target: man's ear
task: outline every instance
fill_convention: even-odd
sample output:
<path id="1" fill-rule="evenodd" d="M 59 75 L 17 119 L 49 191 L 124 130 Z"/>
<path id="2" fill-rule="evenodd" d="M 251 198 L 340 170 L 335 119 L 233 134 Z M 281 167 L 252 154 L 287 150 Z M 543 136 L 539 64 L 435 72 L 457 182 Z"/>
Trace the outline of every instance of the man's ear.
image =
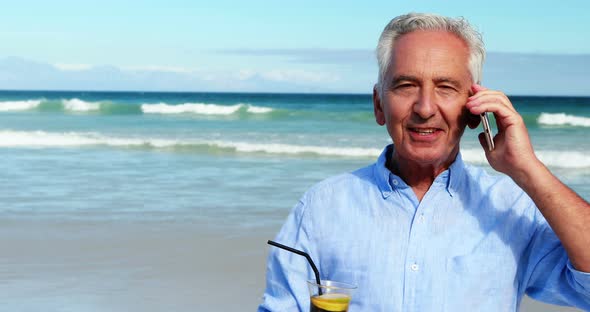
<path id="1" fill-rule="evenodd" d="M 373 95 L 374 113 L 377 124 L 381 125 L 382 126 L 386 123 L 385 116 L 381 105 L 381 101 L 379 89 L 379 86 L 376 84 L 373 89 Z"/>
<path id="2" fill-rule="evenodd" d="M 477 128 L 481 120 L 480 116 L 472 114 L 467 110 L 466 113 L 466 122 L 467 126 L 471 129 L 473 129 Z"/>

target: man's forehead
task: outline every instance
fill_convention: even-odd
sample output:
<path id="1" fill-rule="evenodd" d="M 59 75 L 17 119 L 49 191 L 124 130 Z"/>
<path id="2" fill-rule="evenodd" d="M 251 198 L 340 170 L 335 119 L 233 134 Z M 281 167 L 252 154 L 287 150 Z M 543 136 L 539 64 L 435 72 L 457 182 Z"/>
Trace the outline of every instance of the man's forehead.
<path id="1" fill-rule="evenodd" d="M 390 67 L 388 72 L 388 76 L 412 76 L 416 77 L 427 76 L 431 78 L 441 79 L 448 78 L 457 80 L 465 78 L 464 75 L 469 75 L 469 49 L 463 40 L 453 34 L 443 31 L 416 31 L 414 32 L 402 35 L 396 39 L 390 62 Z"/>
<path id="2" fill-rule="evenodd" d="M 395 58 L 398 56 L 408 56 L 408 54 L 412 56 L 444 56 L 454 58 L 468 58 L 469 54 L 469 48 L 464 41 L 452 33 L 441 31 L 417 31 L 402 35 L 396 39 L 392 53 L 392 57 Z"/>
<path id="3" fill-rule="evenodd" d="M 400 46 L 402 42 L 412 41 L 413 42 L 421 42 L 426 44 L 430 44 L 445 43 L 454 45 L 461 48 L 468 49 L 468 44 L 462 38 L 455 34 L 449 31 L 441 30 L 417 30 L 406 33 L 398 35 L 395 40 L 396 46 Z"/>

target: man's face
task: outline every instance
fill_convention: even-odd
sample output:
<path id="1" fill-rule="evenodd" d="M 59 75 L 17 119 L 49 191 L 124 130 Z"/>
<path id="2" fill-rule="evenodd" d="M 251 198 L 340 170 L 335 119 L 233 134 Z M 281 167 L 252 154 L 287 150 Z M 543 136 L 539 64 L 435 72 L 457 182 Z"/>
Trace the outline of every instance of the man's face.
<path id="1" fill-rule="evenodd" d="M 440 31 L 416 31 L 398 37 L 393 51 L 389 69 L 383 80 L 382 93 L 374 91 L 374 101 L 376 121 L 381 125 L 385 125 L 395 145 L 395 157 L 405 159 L 420 165 L 447 165 L 453 161 L 459 148 L 460 138 L 465 128 L 467 112 L 465 108 L 472 81 L 468 66 L 469 53 L 468 46 L 460 39 L 451 33 Z"/>

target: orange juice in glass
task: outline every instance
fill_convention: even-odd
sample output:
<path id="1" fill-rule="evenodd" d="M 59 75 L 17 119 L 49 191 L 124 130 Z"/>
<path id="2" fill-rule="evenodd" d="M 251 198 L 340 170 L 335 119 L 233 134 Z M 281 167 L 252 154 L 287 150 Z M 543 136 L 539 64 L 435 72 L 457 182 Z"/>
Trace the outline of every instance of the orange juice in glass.
<path id="1" fill-rule="evenodd" d="M 310 280 L 308 283 L 310 294 L 310 312 L 347 312 L 352 296 L 353 292 L 357 287 L 346 283 L 337 282 L 328 280 L 322 280 L 319 286 L 315 280 Z"/>

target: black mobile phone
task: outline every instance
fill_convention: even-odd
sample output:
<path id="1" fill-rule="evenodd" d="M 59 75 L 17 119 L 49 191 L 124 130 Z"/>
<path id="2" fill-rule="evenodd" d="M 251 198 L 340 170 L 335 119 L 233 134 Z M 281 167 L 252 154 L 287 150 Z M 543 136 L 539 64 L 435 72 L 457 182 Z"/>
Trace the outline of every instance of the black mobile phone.
<path id="1" fill-rule="evenodd" d="M 485 112 L 480 114 L 482 124 L 484 131 L 484 133 L 489 151 L 491 151 L 495 148 L 493 138 L 493 136 L 487 112 Z"/>

